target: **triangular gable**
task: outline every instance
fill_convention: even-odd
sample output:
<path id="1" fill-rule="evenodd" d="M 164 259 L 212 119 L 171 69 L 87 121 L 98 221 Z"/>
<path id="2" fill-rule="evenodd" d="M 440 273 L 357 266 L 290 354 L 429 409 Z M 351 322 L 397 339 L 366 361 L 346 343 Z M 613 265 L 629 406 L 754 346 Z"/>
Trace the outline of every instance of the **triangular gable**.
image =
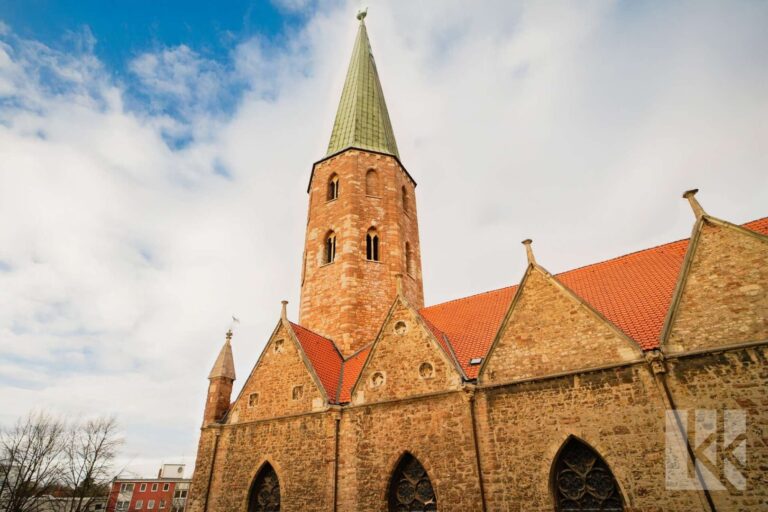
<path id="1" fill-rule="evenodd" d="M 694 225 L 691 239 L 660 337 L 666 352 L 679 352 L 752 341 L 762 341 L 768 338 L 768 233 L 768 217 L 740 226 L 703 214 Z"/>
<path id="2" fill-rule="evenodd" d="M 640 347 L 623 332 L 539 265 L 530 263 L 496 337 L 480 370 L 479 380 L 486 383 L 504 381 L 554 374 L 573 369 L 594 367 L 614 362 L 638 360 L 643 357 Z"/>
<path id="3" fill-rule="evenodd" d="M 320 409 L 328 404 L 329 398 L 322 383 L 296 335 L 290 322 L 280 319 L 259 358 L 250 373 L 227 416 L 227 422 L 232 423 L 300 413 Z"/>
<path id="4" fill-rule="evenodd" d="M 402 296 L 398 296 L 393 303 L 371 347 L 368 356 L 350 393 L 352 404 L 394 399 L 448 389 L 461 385 L 462 373 L 450 352 L 446 351 L 447 344 L 441 343 L 418 312 Z"/>
<path id="5" fill-rule="evenodd" d="M 343 358 L 333 341 L 290 321 L 289 323 L 307 358 L 311 367 L 320 381 L 328 399 L 332 403 L 338 403 L 338 387 L 341 377 Z"/>

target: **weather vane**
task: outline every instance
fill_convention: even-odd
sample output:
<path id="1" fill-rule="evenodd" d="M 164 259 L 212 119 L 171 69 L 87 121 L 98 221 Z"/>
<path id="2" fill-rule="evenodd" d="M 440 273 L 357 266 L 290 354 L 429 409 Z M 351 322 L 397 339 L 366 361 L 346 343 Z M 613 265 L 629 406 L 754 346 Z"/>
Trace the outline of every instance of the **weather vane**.
<path id="1" fill-rule="evenodd" d="M 359 10 L 356 16 L 357 19 L 361 21 L 367 16 L 367 6 L 366 8 Z"/>

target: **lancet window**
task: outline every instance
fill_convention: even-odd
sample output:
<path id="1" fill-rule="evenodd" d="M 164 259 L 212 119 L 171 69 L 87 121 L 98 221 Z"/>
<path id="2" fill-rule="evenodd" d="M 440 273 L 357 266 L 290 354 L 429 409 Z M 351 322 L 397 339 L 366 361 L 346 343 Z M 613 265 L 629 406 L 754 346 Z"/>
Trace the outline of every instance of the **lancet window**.
<path id="1" fill-rule="evenodd" d="M 367 260 L 372 261 L 380 261 L 379 252 L 379 236 L 375 228 L 371 228 L 367 233 L 366 238 L 366 256 Z"/>
<path id="2" fill-rule="evenodd" d="M 553 490 L 555 497 L 555 508 L 557 512 L 566 511 L 624 511 L 623 500 L 615 478 L 605 462 L 591 447 L 574 437 L 570 437 L 561 449 L 554 464 L 553 481 Z"/>
<path id="3" fill-rule="evenodd" d="M 339 194 L 339 179 L 338 175 L 334 174 L 329 178 L 328 185 L 327 196 L 327 200 L 333 200 L 338 198 Z"/>
<path id="4" fill-rule="evenodd" d="M 390 483 L 388 496 L 390 512 L 437 511 L 437 499 L 430 479 L 426 471 L 419 461 L 407 452 L 402 458 L 394 472 Z"/>
<path id="5" fill-rule="evenodd" d="M 335 260 L 336 254 L 336 234 L 331 230 L 326 236 L 324 244 L 324 263 L 331 263 Z"/>
<path id="6" fill-rule="evenodd" d="M 265 463 L 260 470 L 255 479 L 250 491 L 248 512 L 280 512 L 280 501 L 281 503 L 279 480 L 277 475 L 273 468 L 269 463 Z"/>

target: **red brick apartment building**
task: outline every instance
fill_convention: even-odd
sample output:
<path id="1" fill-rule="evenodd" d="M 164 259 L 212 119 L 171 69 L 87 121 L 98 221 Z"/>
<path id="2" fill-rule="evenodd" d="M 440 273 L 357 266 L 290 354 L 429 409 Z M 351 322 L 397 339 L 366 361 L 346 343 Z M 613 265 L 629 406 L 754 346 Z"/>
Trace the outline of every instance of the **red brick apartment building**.
<path id="1" fill-rule="evenodd" d="M 107 505 L 107 512 L 123 512 L 146 511 L 171 512 L 184 512 L 188 491 L 191 479 L 184 479 L 184 465 L 176 464 L 164 464 L 160 470 L 157 478 L 117 478 L 113 481 Z"/>

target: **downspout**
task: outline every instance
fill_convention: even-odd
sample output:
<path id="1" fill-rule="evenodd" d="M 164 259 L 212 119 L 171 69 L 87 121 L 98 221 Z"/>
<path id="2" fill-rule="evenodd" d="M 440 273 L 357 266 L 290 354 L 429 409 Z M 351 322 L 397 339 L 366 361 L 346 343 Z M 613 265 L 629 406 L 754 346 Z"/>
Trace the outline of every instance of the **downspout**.
<path id="1" fill-rule="evenodd" d="M 695 473 L 700 484 L 705 498 L 711 512 L 717 512 L 714 502 L 710 493 L 706 486 L 704 479 L 696 462 L 696 456 L 687 434 L 687 430 L 677 412 L 677 407 L 673 396 L 666 379 L 666 367 L 663 353 L 657 349 L 646 353 L 646 357 L 652 374 L 657 383 L 662 389 L 667 406 L 672 411 L 680 434 L 685 443 L 687 452 L 693 464 Z"/>
<path id="2" fill-rule="evenodd" d="M 476 419 L 475 406 L 475 388 L 473 387 L 467 389 L 469 404 L 472 427 L 472 433 L 474 450 L 479 481 L 479 487 L 481 498 L 481 508 L 482 512 L 486 512 L 486 502 L 480 453 L 478 440 Z"/>
<path id="3" fill-rule="evenodd" d="M 334 512 L 336 512 L 338 508 L 338 478 L 339 456 L 339 448 L 340 426 L 340 417 L 337 417 L 334 422 L 335 424 L 334 467 L 333 490 L 333 508 Z"/>
<path id="4" fill-rule="evenodd" d="M 204 507 L 203 511 L 208 512 L 209 495 L 212 483 L 213 474 L 217 451 L 220 436 L 221 432 L 220 429 L 216 429 L 215 434 L 214 444 L 212 458 L 208 478 L 207 486 L 204 503 Z"/>

